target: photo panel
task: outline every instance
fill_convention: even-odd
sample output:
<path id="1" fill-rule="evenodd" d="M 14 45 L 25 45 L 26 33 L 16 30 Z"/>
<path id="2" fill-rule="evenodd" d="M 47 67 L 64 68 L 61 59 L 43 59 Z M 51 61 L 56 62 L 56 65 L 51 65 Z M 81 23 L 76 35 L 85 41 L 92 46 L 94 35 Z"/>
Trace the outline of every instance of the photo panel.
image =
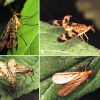
<path id="1" fill-rule="evenodd" d="M 0 2 L 0 28 L 0 55 L 38 55 L 39 53 L 39 1 L 37 0 L 5 0 L 6 1 L 2 0 Z"/>
<path id="2" fill-rule="evenodd" d="M 39 76 L 40 78 L 39 69 L 40 71 L 39 66 L 39 57 L 37 56 L 1 56 L 0 59 L 0 100 L 31 100 L 36 99 L 34 100 L 39 100 L 39 81 L 40 83 Z"/>
<path id="3" fill-rule="evenodd" d="M 100 30 L 99 32 L 100 27 L 99 22 L 100 24 L 100 19 L 98 14 L 100 11 L 98 10 L 100 2 L 98 1 L 95 2 L 95 0 L 58 0 L 40 0 L 40 40 L 40 54 L 43 55 L 69 55 L 73 56 L 82 55 L 89 56 L 94 55 L 100 55 L 100 38 L 99 40 L 100 34 Z"/>
<path id="4" fill-rule="evenodd" d="M 40 100 L 90 100 L 91 98 L 91 97 L 96 99 L 96 100 L 100 97 L 99 93 L 100 95 L 99 81 L 100 77 L 99 72 L 100 74 L 100 65 L 99 60 L 100 62 L 100 57 L 96 56 L 66 56 L 68 57 L 62 56 L 42 56 L 40 59 L 40 66 L 41 64 L 40 71 Z"/>

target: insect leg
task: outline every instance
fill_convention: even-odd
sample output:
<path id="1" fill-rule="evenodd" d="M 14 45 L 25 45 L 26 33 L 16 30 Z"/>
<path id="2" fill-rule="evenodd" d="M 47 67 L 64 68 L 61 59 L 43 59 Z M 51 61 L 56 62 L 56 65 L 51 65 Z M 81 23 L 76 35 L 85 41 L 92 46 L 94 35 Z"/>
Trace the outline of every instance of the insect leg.
<path id="1" fill-rule="evenodd" d="M 81 35 L 79 35 L 80 33 L 79 34 L 73 37 L 73 39 L 75 39 L 79 36 L 82 40 L 82 41 L 86 41 L 83 39 L 83 34 Z"/>
<path id="2" fill-rule="evenodd" d="M 35 82 L 32 77 L 33 75 L 28 74 L 32 81 Z"/>
<path id="3" fill-rule="evenodd" d="M 84 42 L 85 40 L 83 39 L 83 35 L 80 35 L 80 37 Z"/>
<path id="4" fill-rule="evenodd" d="M 25 80 L 26 81 L 27 77 L 28 76 L 24 75 L 25 77 L 25 79 L 23 82 L 24 85 Z M 22 87 L 22 92 L 24 90 L 24 86 L 23 84 Z"/>
<path id="5" fill-rule="evenodd" d="M 18 34 L 23 40 L 25 44 L 26 46 L 27 44 L 27 43 L 23 37 L 22 34 L 22 33 L 20 29 L 19 30 L 21 34 Z"/>
<path id="6" fill-rule="evenodd" d="M 86 39 L 87 43 L 89 39 L 87 35 L 84 33 L 84 37 L 85 36 L 87 40 Z"/>

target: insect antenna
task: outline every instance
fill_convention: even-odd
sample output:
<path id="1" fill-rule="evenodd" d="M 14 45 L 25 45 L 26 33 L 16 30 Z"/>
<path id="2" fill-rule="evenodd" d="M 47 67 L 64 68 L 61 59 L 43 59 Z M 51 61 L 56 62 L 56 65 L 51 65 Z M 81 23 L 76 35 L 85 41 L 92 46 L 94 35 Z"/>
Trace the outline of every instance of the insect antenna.
<path id="1" fill-rule="evenodd" d="M 7 7 L 12 14 L 14 14 L 15 13 L 19 19 L 20 17 L 24 17 L 20 19 L 22 20 L 20 22 L 24 19 L 28 19 L 33 17 L 38 14 L 36 13 L 38 12 L 35 13 L 31 16 L 23 16 L 15 11 L 12 7 L 13 6 L 9 5 Z M 39 24 L 33 24 L 35 25 L 30 25 L 31 26 L 35 26 Z M 21 24 L 25 25 L 29 25 L 30 24 L 24 24 L 26 23 L 23 24 L 22 22 Z"/>
<path id="2" fill-rule="evenodd" d="M 32 82 L 35 82 L 33 78 L 31 77 L 35 74 L 31 75 L 29 74 L 27 75 L 31 78 Z"/>
<path id="3" fill-rule="evenodd" d="M 37 26 L 39 24 L 33 24 L 33 25 L 28 23 L 28 21 L 32 18 L 37 15 L 37 12 L 36 12 L 31 16 L 26 16 L 20 15 L 22 16 L 20 22 L 22 25 L 26 25 L 33 26 Z M 24 24 L 23 22 L 24 20 Z"/>
<path id="4" fill-rule="evenodd" d="M 16 11 L 10 6 L 12 5 L 8 5 L 7 8 L 11 14 L 15 13 Z"/>

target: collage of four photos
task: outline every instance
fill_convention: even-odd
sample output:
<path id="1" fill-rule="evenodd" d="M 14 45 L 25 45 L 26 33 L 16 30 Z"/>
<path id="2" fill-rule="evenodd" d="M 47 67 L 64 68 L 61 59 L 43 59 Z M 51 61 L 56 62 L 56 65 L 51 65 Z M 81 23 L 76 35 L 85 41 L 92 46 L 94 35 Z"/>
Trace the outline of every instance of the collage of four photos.
<path id="1" fill-rule="evenodd" d="M 100 58 L 100 17 L 100 1 L 98 0 L 0 0 L 0 59 L 0 100 L 99 100 L 100 98 L 100 62 L 99 64 Z"/>

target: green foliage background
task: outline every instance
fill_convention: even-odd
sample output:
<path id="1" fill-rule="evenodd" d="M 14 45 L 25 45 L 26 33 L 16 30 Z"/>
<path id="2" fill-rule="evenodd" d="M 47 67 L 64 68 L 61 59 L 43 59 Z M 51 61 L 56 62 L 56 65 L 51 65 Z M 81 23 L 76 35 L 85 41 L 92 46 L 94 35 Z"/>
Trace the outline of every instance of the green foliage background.
<path id="1" fill-rule="evenodd" d="M 0 95 L 0 100 L 12 100 L 21 96 L 21 95 L 30 93 L 30 92 L 39 88 L 39 66 L 38 57 L 30 56 L 25 56 L 27 57 L 23 56 L 2 56 L 4 57 L 0 57 L 0 61 L 8 61 L 10 59 L 15 59 L 18 64 L 24 65 L 29 68 L 33 68 L 34 72 L 34 76 L 33 73 L 29 73 L 25 75 L 24 74 L 22 75 L 23 74 L 18 75 L 17 73 L 17 89 L 14 93 L 14 91 L 10 89 L 9 84 L 8 82 L 7 84 L 7 81 L 3 79 L 3 81 L 1 76 L 0 81 L 0 93 L 1 97 Z M 32 76 L 32 80 L 31 78 Z"/>
<path id="2" fill-rule="evenodd" d="M 41 66 L 40 71 L 41 71 L 40 76 L 41 74 L 40 80 L 41 78 L 41 91 L 40 89 L 41 95 L 41 100 L 75 100 L 80 98 L 86 94 L 87 94 L 94 91 L 99 88 L 100 88 L 100 62 L 99 64 L 100 60 L 100 57 L 93 57 L 93 56 L 91 57 L 87 56 L 81 57 L 83 56 L 78 57 L 72 56 L 68 57 L 62 56 L 54 56 L 56 57 L 50 56 L 44 56 L 42 57 L 41 58 L 41 64 L 40 62 Z M 59 97 L 57 94 L 57 92 L 59 88 L 61 85 L 54 84 L 51 79 L 53 75 L 54 74 L 58 72 L 70 72 L 79 71 L 79 69 L 83 69 L 86 68 L 86 70 L 93 70 L 93 72 L 90 76 L 87 81 L 83 83 L 75 90 L 69 95 L 64 97 Z"/>
<path id="3" fill-rule="evenodd" d="M 0 3 L 4 5 L 5 6 L 15 1 L 16 0 L 0 0 Z"/>

